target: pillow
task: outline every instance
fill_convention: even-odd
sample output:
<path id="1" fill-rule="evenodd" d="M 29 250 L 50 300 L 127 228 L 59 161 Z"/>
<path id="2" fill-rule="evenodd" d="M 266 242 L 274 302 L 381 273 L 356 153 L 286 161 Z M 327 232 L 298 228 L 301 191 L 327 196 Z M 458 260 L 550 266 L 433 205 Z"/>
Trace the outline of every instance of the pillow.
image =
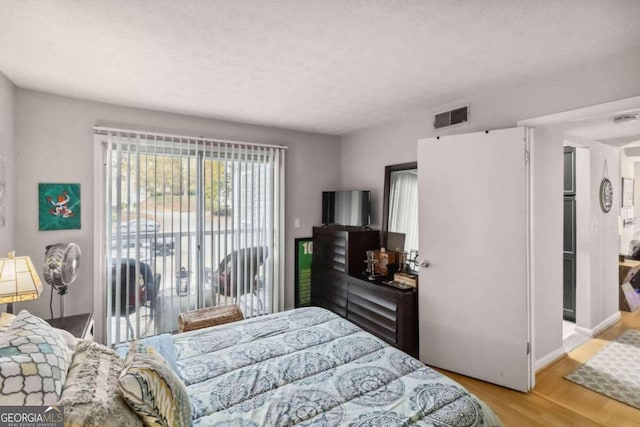
<path id="1" fill-rule="evenodd" d="M 191 405 L 185 386 L 178 376 L 174 373 L 161 355 L 152 348 L 138 341 L 131 341 L 124 368 L 120 374 L 119 383 L 120 393 L 124 399 L 142 419 L 146 427 L 161 426 L 167 427 L 191 425 Z"/>
<path id="2" fill-rule="evenodd" d="M 4 405 L 52 405 L 59 400 L 66 377 L 68 367 L 71 361 L 71 353 L 63 338 L 45 321 L 23 309 L 13 322 L 6 333 L 0 337 L 0 399 Z"/>
<path id="3" fill-rule="evenodd" d="M 64 339 L 68 346 L 72 354 L 77 343 L 78 339 L 69 332 L 63 329 L 53 328 Z M 15 315 L 6 312 L 0 314 L 0 335 L 7 332 L 11 324 L 16 317 Z"/>
<path id="4" fill-rule="evenodd" d="M 7 332 L 11 324 L 15 318 L 16 316 L 12 314 L 8 313 L 5 312 L 0 315 L 0 334 Z"/>
<path id="5" fill-rule="evenodd" d="M 91 341 L 79 341 L 63 388 L 61 399 L 57 404 L 64 406 L 65 426 L 143 427 L 142 421 L 120 396 L 118 388 L 118 379 L 125 362 L 112 349 Z"/>
<path id="6" fill-rule="evenodd" d="M 67 345 L 72 355 L 74 353 L 76 346 L 80 340 L 74 336 L 74 335 L 67 331 L 62 329 L 54 328 L 53 328 L 61 337 Z"/>

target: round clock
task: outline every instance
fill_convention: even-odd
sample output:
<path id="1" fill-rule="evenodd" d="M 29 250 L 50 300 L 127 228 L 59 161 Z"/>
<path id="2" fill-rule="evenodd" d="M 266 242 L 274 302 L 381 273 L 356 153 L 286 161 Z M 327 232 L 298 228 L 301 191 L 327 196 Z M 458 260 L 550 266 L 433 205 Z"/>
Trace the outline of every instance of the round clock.
<path id="1" fill-rule="evenodd" d="M 613 190 L 611 182 L 607 177 L 602 179 L 600 187 L 600 202 L 601 208 L 603 212 L 608 213 L 612 207 L 613 201 Z"/>

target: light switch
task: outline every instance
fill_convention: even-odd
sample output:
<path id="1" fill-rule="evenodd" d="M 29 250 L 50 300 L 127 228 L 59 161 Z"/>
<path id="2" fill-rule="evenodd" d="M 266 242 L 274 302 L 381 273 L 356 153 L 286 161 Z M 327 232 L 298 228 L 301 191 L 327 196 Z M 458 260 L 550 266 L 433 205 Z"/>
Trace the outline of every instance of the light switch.
<path id="1" fill-rule="evenodd" d="M 300 228 L 301 224 L 300 220 L 301 219 L 297 218 L 295 219 L 294 220 L 294 228 Z"/>

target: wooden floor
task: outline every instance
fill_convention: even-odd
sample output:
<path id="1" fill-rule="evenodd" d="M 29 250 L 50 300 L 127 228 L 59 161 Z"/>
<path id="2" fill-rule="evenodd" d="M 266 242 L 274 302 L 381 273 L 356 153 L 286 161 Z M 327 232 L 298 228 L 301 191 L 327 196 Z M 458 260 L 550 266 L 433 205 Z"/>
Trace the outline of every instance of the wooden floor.
<path id="1" fill-rule="evenodd" d="M 574 350 L 564 357 L 537 373 L 535 390 L 525 394 L 515 391 L 446 371 L 439 372 L 451 377 L 463 385 L 471 392 L 491 406 L 507 427 L 516 426 L 578 426 L 582 427 L 599 426 L 640 426 L 640 410 L 614 400 L 564 379 L 563 377 L 589 359 L 607 344 L 614 340 L 628 328 L 640 329 L 640 310 L 633 313 L 622 312 L 621 320 L 595 338 Z"/>

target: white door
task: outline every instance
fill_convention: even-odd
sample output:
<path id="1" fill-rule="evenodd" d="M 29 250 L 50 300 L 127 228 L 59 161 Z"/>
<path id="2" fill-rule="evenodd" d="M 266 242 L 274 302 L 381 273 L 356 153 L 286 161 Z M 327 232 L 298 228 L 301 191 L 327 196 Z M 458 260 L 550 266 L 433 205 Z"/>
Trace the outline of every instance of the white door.
<path id="1" fill-rule="evenodd" d="M 421 265 L 419 285 L 419 309 L 420 359 L 426 364 L 522 391 L 528 391 L 531 387 L 529 300 L 529 170 L 525 127 L 418 140 L 420 260 L 430 262 L 427 267 Z"/>

